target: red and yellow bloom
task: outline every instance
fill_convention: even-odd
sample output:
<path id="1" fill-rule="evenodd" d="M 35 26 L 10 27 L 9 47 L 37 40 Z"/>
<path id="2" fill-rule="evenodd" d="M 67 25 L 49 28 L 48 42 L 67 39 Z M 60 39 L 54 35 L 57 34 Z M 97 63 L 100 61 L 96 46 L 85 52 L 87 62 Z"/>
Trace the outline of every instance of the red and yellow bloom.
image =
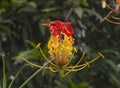
<path id="1" fill-rule="evenodd" d="M 48 43 L 48 47 L 50 56 L 52 59 L 56 59 L 55 60 L 56 65 L 60 66 L 64 66 L 68 61 L 70 57 L 72 54 L 73 50 L 73 46 L 74 40 L 73 35 L 74 31 L 72 27 L 71 28 L 71 24 L 72 23 L 68 22 L 55 21 L 48 23 L 42 25 L 49 27 L 48 28 L 50 29 L 51 33 L 50 39 Z"/>

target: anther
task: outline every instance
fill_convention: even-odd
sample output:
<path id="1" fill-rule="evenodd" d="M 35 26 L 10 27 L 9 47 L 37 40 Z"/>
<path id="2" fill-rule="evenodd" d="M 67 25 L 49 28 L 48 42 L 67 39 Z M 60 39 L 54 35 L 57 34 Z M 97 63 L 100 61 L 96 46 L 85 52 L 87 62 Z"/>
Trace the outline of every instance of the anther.
<path id="1" fill-rule="evenodd" d="M 39 48 L 41 44 L 42 43 L 38 43 L 36 46 L 36 48 Z"/>
<path id="2" fill-rule="evenodd" d="M 103 54 L 99 52 L 97 53 L 103 58 L 105 58 Z"/>
<path id="3" fill-rule="evenodd" d="M 88 61 L 85 62 L 85 63 L 88 67 L 89 69 L 90 67 L 90 65 Z"/>

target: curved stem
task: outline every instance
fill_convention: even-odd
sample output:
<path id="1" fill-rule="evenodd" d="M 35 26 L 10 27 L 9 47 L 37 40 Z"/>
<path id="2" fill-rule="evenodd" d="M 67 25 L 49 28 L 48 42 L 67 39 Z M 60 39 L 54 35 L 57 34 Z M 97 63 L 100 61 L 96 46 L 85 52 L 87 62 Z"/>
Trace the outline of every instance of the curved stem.
<path id="1" fill-rule="evenodd" d="M 6 88 L 7 86 L 6 81 L 6 77 L 5 64 L 5 58 L 3 57 L 5 57 L 4 53 L 2 54 L 0 54 L 2 58 L 3 66 L 3 88 Z"/>
<path id="2" fill-rule="evenodd" d="M 48 62 L 45 64 L 39 69 L 28 78 L 19 88 L 23 88 L 31 79 L 35 76 L 43 69 L 50 63 Z"/>
<path id="3" fill-rule="evenodd" d="M 28 66 L 30 64 L 25 64 L 25 66 L 24 64 L 16 74 L 14 78 L 10 83 L 8 87 L 8 88 L 12 88 L 11 87 L 17 77 L 20 73 L 24 67 Z"/>

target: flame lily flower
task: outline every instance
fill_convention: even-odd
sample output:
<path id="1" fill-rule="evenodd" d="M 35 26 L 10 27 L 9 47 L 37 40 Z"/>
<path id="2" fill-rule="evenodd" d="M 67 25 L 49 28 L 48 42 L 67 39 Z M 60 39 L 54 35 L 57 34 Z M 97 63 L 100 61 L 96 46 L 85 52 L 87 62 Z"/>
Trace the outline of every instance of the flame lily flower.
<path id="1" fill-rule="evenodd" d="M 69 60 L 69 59 L 72 54 L 73 48 L 74 38 L 72 36 L 74 32 L 71 26 L 71 23 L 67 22 L 66 23 L 59 21 L 53 21 L 53 22 L 46 24 L 42 24 L 49 27 L 51 32 L 51 36 L 49 42 L 48 41 L 48 46 L 50 57 L 50 58 L 55 59 L 55 63 L 57 66 L 61 66 L 61 67 L 65 65 Z"/>
<path id="2" fill-rule="evenodd" d="M 55 21 L 51 21 L 53 22 L 47 23 L 41 25 L 46 26 L 50 29 L 51 34 L 50 38 L 48 42 L 48 47 L 49 51 L 48 52 L 50 56 L 50 59 L 47 58 L 47 57 L 42 50 L 40 46 L 40 43 L 36 46 L 40 51 L 44 58 L 49 64 L 45 69 L 48 69 L 53 72 L 59 72 L 61 77 L 64 77 L 70 73 L 74 71 L 78 71 L 84 69 L 86 67 L 90 67 L 90 64 L 95 61 L 99 58 L 101 57 L 104 58 L 104 56 L 99 52 L 97 56 L 98 57 L 96 57 L 90 61 L 86 61 L 85 63 L 81 64 L 81 62 L 84 57 L 86 53 L 84 51 L 79 61 L 73 66 L 71 66 L 71 62 L 73 58 L 74 55 L 77 51 L 75 47 L 73 47 L 74 41 L 75 39 L 73 37 L 74 31 L 72 27 L 71 28 L 71 23 L 69 22 Z M 43 67 L 38 65 L 37 65 L 25 59 L 24 59 L 25 61 L 33 66 L 40 68 Z"/>

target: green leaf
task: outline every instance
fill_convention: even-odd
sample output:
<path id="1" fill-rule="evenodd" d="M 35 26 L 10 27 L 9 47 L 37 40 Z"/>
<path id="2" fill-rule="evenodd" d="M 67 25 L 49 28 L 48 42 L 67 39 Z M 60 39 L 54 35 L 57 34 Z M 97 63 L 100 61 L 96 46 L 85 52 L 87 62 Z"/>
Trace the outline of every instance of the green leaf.
<path id="1" fill-rule="evenodd" d="M 4 0 L 1 2 L 0 3 L 0 7 L 3 8 L 8 8 L 10 5 L 8 1 Z"/>
<path id="2" fill-rule="evenodd" d="M 87 0 L 79 0 L 82 5 L 87 7 L 88 5 Z"/>
<path id="3" fill-rule="evenodd" d="M 22 8 L 18 11 L 21 12 L 36 12 L 36 8 L 34 8 L 31 6 L 26 6 Z"/>
<path id="4" fill-rule="evenodd" d="M 34 58 L 36 57 L 31 54 L 32 50 L 27 50 L 29 51 L 23 51 L 21 52 L 16 56 L 11 59 L 14 59 L 15 60 L 15 64 L 16 64 L 20 63 L 24 61 L 23 58 L 29 59 Z"/>
<path id="5" fill-rule="evenodd" d="M 10 32 L 12 30 L 10 28 L 4 25 L 0 25 L 0 29 L 2 29 L 4 31 Z"/>
<path id="6" fill-rule="evenodd" d="M 84 11 L 83 10 L 81 7 L 78 7 L 74 9 L 75 12 L 80 19 L 81 19 Z"/>
<path id="7" fill-rule="evenodd" d="M 26 42 L 34 48 L 36 48 L 36 44 L 33 42 L 29 40 L 26 40 Z"/>
<path id="8" fill-rule="evenodd" d="M 110 74 L 110 76 L 112 80 L 110 81 L 115 82 L 119 87 L 120 85 L 120 80 L 116 75 L 112 74 Z"/>
<path id="9" fill-rule="evenodd" d="M 87 82 L 83 82 L 79 83 L 77 88 L 90 88 L 90 87 Z"/>
<path id="10" fill-rule="evenodd" d="M 0 14 L 1 14 L 7 10 L 3 8 L 0 8 Z"/>
<path id="11" fill-rule="evenodd" d="M 10 34 L 12 34 L 17 37 L 19 36 L 14 32 L 11 30 L 11 28 L 5 25 L 0 25 L 0 30 L 2 34 L 3 37 L 4 35 L 4 37 Z M 5 21 L 8 22 L 8 20 Z M 9 20 L 9 22 L 10 22 L 10 21 Z"/>
<path id="12" fill-rule="evenodd" d="M 28 5 L 32 6 L 34 8 L 38 7 L 37 6 L 35 2 L 29 2 Z"/>
<path id="13" fill-rule="evenodd" d="M 46 8 L 41 10 L 43 11 L 41 12 L 49 12 L 54 11 L 60 9 L 58 8 Z"/>
<path id="14" fill-rule="evenodd" d="M 28 1 L 26 0 L 11 0 L 12 3 L 17 3 L 21 4 L 22 3 L 26 3 Z"/>
<path id="15" fill-rule="evenodd" d="M 85 11 L 96 16 L 98 19 L 102 19 L 102 17 L 100 16 L 101 15 L 96 12 L 85 8 L 84 7 L 84 11 Z"/>
<path id="16" fill-rule="evenodd" d="M 117 67 L 115 63 L 111 60 L 107 60 L 109 59 L 105 60 L 105 62 L 107 62 L 116 72 Z"/>

